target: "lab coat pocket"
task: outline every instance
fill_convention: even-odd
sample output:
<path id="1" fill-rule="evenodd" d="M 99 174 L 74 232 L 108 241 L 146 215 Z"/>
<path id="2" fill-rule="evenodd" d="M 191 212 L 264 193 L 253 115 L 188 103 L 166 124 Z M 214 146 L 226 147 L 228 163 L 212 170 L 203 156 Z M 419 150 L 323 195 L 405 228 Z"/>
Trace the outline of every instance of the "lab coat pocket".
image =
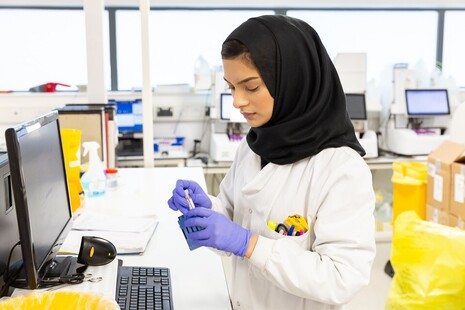
<path id="1" fill-rule="evenodd" d="M 311 246 L 311 237 L 310 230 L 309 230 L 302 235 L 296 236 L 292 236 L 284 235 L 270 229 L 264 221 L 261 226 L 262 226 L 261 231 L 261 235 L 268 238 L 276 240 L 281 239 L 288 239 L 294 242 L 299 245 L 302 249 L 309 250 L 310 250 Z"/>

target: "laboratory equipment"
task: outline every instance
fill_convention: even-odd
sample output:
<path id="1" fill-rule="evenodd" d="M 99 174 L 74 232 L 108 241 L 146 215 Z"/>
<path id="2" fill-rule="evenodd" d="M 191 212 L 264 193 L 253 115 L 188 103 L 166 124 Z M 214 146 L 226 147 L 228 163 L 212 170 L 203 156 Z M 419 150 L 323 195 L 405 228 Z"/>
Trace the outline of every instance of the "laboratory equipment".
<path id="1" fill-rule="evenodd" d="M 365 95 L 364 93 L 346 93 L 346 107 L 350 118 L 354 126 L 357 136 L 359 142 L 364 149 L 366 153 L 364 158 L 374 158 L 378 157 L 378 139 L 376 133 L 372 130 L 368 130 L 367 112 L 366 108 Z"/>
<path id="2" fill-rule="evenodd" d="M 187 243 L 190 250 L 194 250 L 200 246 L 194 242 L 189 238 L 189 234 L 192 232 L 198 231 L 202 230 L 202 228 L 197 226 L 193 227 L 186 227 L 184 222 L 189 218 L 184 214 L 178 217 L 178 223 L 182 231 Z M 195 208 L 195 205 L 191 198 L 189 194 L 188 189 L 184 189 L 185 197 L 185 198 L 188 203 L 188 210 L 191 210 Z"/>
<path id="3" fill-rule="evenodd" d="M 143 128 L 142 121 L 142 99 L 135 99 L 137 100 L 125 101 L 116 101 L 116 120 L 119 133 L 141 133 Z"/>
<path id="4" fill-rule="evenodd" d="M 247 123 L 246 119 L 243 117 L 239 110 L 233 106 L 233 95 L 230 93 L 224 93 L 220 94 L 220 118 L 221 120 L 235 123 Z"/>
<path id="5" fill-rule="evenodd" d="M 406 102 L 407 114 L 411 117 L 415 117 L 443 115 L 450 115 L 450 110 L 447 89 L 405 89 Z"/>
<path id="6" fill-rule="evenodd" d="M 39 287 L 46 273 L 58 265 L 55 259 L 57 253 L 72 224 L 72 215 L 64 162 L 58 117 L 58 113 L 54 111 L 30 121 L 21 124 L 13 128 L 8 128 L 5 133 L 14 199 L 16 208 L 19 237 L 21 244 L 23 272 L 18 278 L 14 285 L 34 289 Z"/>
<path id="7" fill-rule="evenodd" d="M 108 189 L 109 188 L 114 189 L 118 187 L 118 179 L 119 177 L 117 168 L 109 168 L 105 170 L 106 180 L 106 184 Z"/>
<path id="8" fill-rule="evenodd" d="M 77 258 L 77 262 L 89 266 L 98 266 L 105 265 L 113 261 L 117 254 L 116 247 L 108 240 L 100 237 L 92 236 L 83 236 L 81 239 L 81 243 L 79 253 Z"/>
<path id="9" fill-rule="evenodd" d="M 427 155 L 441 143 L 450 137 L 445 133 L 450 120 L 450 115 L 449 98 L 447 89 L 428 88 L 416 89 L 415 76 L 414 72 L 404 65 L 394 67 L 394 100 L 390 108 L 391 117 L 389 119 L 383 134 L 385 148 L 394 153 L 401 155 Z"/>
<path id="10" fill-rule="evenodd" d="M 210 145 L 210 155 L 213 160 L 218 161 L 233 161 L 235 154 L 240 142 L 244 136 L 244 129 L 246 126 L 246 119 L 240 114 L 239 109 L 234 108 L 233 103 L 233 97 L 231 93 L 220 93 L 219 110 L 219 122 L 215 124 L 212 124 L 212 133 Z M 218 128 L 226 127 L 223 132 L 219 132 Z"/>
<path id="11" fill-rule="evenodd" d="M 340 81 L 345 93 L 361 93 L 365 92 L 366 88 L 367 80 L 367 53 L 338 53 L 334 60 L 334 65 L 338 73 Z"/>

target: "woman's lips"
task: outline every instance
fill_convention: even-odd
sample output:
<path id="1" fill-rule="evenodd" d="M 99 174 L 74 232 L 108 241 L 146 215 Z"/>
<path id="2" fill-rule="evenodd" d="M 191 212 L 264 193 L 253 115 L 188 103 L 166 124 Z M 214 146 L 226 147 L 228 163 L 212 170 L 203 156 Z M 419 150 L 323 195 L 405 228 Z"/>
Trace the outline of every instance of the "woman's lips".
<path id="1" fill-rule="evenodd" d="M 243 115 L 245 119 L 252 119 L 255 114 L 255 113 L 242 112 L 242 116 Z"/>

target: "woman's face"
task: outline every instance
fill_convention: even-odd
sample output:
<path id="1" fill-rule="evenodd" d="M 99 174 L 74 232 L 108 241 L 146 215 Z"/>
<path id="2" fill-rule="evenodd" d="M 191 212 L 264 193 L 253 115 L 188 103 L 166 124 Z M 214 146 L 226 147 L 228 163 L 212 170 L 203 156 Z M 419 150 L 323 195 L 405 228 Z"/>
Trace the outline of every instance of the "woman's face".
<path id="1" fill-rule="evenodd" d="M 274 99 L 270 94 L 256 67 L 242 56 L 232 59 L 223 59 L 224 73 L 224 78 L 231 90 L 234 100 L 233 104 L 235 108 L 239 109 L 241 113 L 251 127 L 259 127 L 267 123 L 270 119 L 272 115 Z"/>

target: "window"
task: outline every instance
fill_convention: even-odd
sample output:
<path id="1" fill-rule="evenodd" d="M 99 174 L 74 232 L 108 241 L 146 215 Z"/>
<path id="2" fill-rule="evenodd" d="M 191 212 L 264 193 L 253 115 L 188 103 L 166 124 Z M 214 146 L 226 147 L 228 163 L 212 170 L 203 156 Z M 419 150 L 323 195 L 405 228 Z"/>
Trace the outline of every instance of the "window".
<path id="1" fill-rule="evenodd" d="M 74 85 L 87 84 L 87 68 L 85 18 L 83 10 L 64 10 L 0 9 L 0 36 L 1 40 L 0 59 L 0 90 L 7 90 L 26 91 L 31 87 L 50 82 L 57 82 Z M 109 56 L 108 60 L 106 76 L 108 88 L 110 88 Z M 104 32 L 108 41 L 108 15 L 104 21 L 107 28 Z"/>
<path id="2" fill-rule="evenodd" d="M 267 14 L 274 14 L 274 11 L 242 11 L 208 10 L 203 11 L 189 10 L 151 11 L 150 21 L 151 25 L 150 34 L 150 60 L 152 85 L 167 84 L 194 84 L 194 63 L 198 56 L 202 55 L 209 63 L 210 67 L 222 65 L 220 53 L 221 45 L 230 32 L 250 17 Z M 118 64 L 118 87 L 121 91 L 142 86 L 140 16 L 139 11 L 119 10 L 116 15 L 117 54 Z"/>
<path id="3" fill-rule="evenodd" d="M 367 80 L 375 79 L 379 80 L 384 75 L 387 69 L 391 78 L 393 63 L 408 63 L 410 68 L 414 68 L 422 62 L 428 73 L 433 70 L 436 62 L 437 23 L 438 19 L 437 12 L 433 11 L 322 11 L 295 11 L 289 10 L 288 15 L 302 19 L 309 23 L 319 34 L 331 58 L 334 59 L 337 53 L 354 52 L 367 52 Z"/>
<path id="4" fill-rule="evenodd" d="M 452 77 L 457 85 L 458 86 L 465 87 L 465 47 L 464 43 L 465 23 L 465 11 L 450 11 L 445 14 L 443 60 L 443 72 L 445 77 Z"/>

